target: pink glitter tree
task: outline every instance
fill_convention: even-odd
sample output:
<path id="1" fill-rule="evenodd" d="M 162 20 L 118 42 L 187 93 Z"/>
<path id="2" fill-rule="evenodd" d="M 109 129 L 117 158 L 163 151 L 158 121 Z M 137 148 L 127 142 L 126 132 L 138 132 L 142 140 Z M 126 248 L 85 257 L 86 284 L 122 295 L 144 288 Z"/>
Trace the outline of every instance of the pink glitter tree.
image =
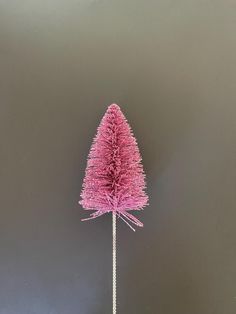
<path id="1" fill-rule="evenodd" d="M 148 197 L 145 193 L 145 176 L 141 162 L 142 159 L 140 155 L 136 140 L 130 127 L 125 117 L 117 104 L 111 104 L 108 108 L 99 126 L 90 151 L 88 158 L 81 196 L 82 200 L 79 202 L 85 210 L 95 210 L 90 217 L 82 220 L 93 219 L 108 212 L 112 212 L 122 219 L 133 229 L 129 224 L 128 221 L 133 223 L 139 227 L 144 225 L 134 216 L 130 212 L 134 210 L 139 210 L 148 204 Z"/>
<path id="2" fill-rule="evenodd" d="M 141 162 L 141 158 L 136 140 L 128 123 L 118 105 L 112 103 L 108 108 L 99 126 L 89 154 L 80 202 L 84 209 L 89 210 L 94 210 L 90 217 L 82 220 L 93 219 L 106 213 L 112 212 L 113 273 L 113 314 L 116 314 L 117 305 L 116 298 L 116 218 L 117 216 L 126 222 L 132 230 L 136 230 L 128 223 L 130 222 L 141 227 L 144 225 L 133 215 L 130 212 L 134 210 L 139 210 L 148 204 L 148 197 L 145 193 L 145 176 Z"/>

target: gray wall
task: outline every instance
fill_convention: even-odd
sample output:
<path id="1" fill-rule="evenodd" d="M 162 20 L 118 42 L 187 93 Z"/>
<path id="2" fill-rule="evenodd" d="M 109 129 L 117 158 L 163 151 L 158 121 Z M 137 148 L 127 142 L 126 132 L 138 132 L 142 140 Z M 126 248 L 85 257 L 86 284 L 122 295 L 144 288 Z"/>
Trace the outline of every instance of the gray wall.
<path id="1" fill-rule="evenodd" d="M 107 216 L 87 223 L 80 222 L 85 215 L 78 203 L 88 150 L 97 126 L 108 104 L 118 102 L 130 123 L 139 142 L 148 179 L 149 207 L 137 216 L 144 222 L 145 228 L 134 233 L 121 221 L 118 227 L 118 314 L 236 314 L 236 214 L 235 207 L 236 169 L 236 123 L 236 3 L 230 0 L 218 1 L 177 0 L 169 1 L 108 1 L 75 0 L 59 1 L 1 0 L 0 5 L 0 146 L 1 151 L 0 222 L 0 314 L 111 314 L 111 217 Z"/>

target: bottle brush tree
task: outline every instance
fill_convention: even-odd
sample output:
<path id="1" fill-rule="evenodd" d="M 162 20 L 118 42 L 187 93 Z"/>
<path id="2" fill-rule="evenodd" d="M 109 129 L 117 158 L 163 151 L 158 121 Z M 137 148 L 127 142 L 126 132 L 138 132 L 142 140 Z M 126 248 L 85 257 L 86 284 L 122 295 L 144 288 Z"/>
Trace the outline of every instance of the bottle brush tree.
<path id="1" fill-rule="evenodd" d="M 95 218 L 108 212 L 112 212 L 122 219 L 130 226 L 128 221 L 138 226 L 144 226 L 135 216 L 130 213 L 136 210 L 141 210 L 148 202 L 148 197 L 145 192 L 145 176 L 141 161 L 142 159 L 138 147 L 137 142 L 129 125 L 119 106 L 115 104 L 111 104 L 108 108 L 100 123 L 89 153 L 81 197 L 80 203 L 84 209 L 94 211 L 89 218 L 85 218 L 84 220 Z"/>

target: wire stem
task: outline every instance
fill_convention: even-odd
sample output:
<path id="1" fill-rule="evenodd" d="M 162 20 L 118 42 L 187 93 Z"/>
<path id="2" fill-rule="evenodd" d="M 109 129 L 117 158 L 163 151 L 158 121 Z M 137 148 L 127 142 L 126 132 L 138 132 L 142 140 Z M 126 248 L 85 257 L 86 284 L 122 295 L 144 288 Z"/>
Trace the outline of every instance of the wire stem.
<path id="1" fill-rule="evenodd" d="M 113 248 L 113 314 L 115 314 L 117 313 L 116 308 L 117 307 L 116 302 L 116 215 L 115 211 L 113 211 L 112 216 L 112 230 Z"/>

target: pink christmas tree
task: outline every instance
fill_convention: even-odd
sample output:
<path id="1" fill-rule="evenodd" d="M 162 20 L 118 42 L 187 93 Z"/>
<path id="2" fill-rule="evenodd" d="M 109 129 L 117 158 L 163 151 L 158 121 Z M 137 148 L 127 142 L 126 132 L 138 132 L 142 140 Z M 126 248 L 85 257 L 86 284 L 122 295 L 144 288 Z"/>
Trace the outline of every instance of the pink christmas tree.
<path id="1" fill-rule="evenodd" d="M 133 214 L 129 213 L 134 210 L 141 210 L 148 202 L 148 197 L 145 193 L 145 176 L 141 162 L 142 159 L 137 144 L 137 142 L 129 125 L 125 117 L 117 104 L 111 104 L 108 108 L 98 128 L 96 136 L 93 141 L 88 158 L 85 176 L 83 183 L 83 188 L 81 194 L 81 199 L 80 203 L 85 210 L 95 210 L 89 217 L 83 220 L 96 218 L 108 212 L 112 212 L 122 219 L 130 226 L 128 221 L 133 223 L 138 226 L 144 226 Z"/>

